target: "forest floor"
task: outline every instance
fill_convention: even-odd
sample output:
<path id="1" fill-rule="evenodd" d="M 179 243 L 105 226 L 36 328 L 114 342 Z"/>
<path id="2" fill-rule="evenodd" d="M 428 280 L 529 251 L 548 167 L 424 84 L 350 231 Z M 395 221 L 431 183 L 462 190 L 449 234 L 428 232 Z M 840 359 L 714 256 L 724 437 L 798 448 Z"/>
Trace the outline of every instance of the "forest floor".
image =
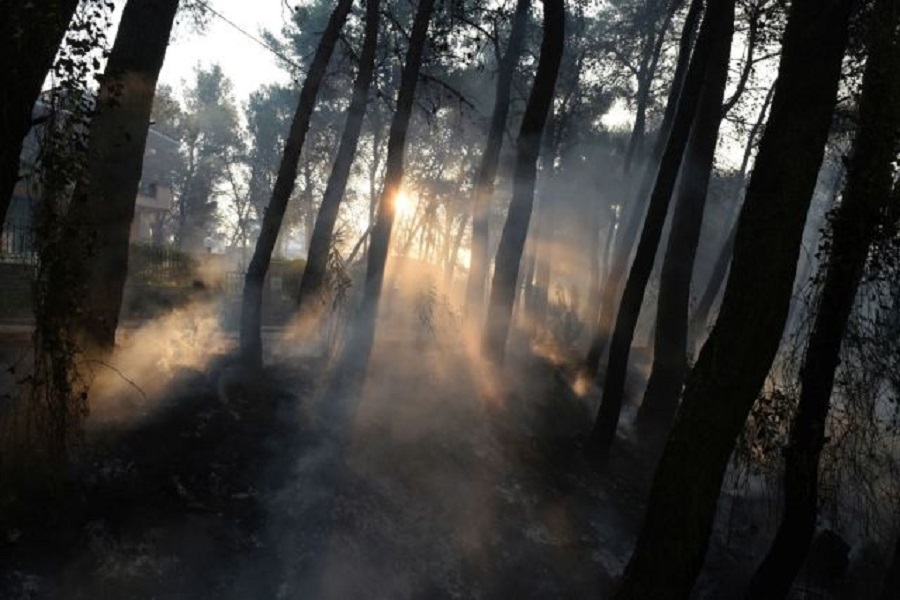
<path id="1" fill-rule="evenodd" d="M 317 422 L 317 386 L 328 364 L 320 352 L 277 352 L 263 379 L 247 380 L 224 354 L 193 368 L 175 368 L 167 385 L 146 403 L 106 418 L 96 415 L 65 487 L 54 496 L 35 499 L 20 521 L 0 532 L 0 597 L 14 599 L 175 598 L 594 598 L 607 596 L 627 560 L 642 517 L 651 470 L 627 442 L 620 444 L 607 472 L 601 475 L 580 449 L 596 406 L 572 392 L 570 375 L 547 353 L 513 337 L 503 374 L 493 372 L 473 357 L 454 315 L 416 309 L 417 296 L 386 300 L 363 398 L 356 415 L 348 446 L 337 452 L 326 423 Z"/>

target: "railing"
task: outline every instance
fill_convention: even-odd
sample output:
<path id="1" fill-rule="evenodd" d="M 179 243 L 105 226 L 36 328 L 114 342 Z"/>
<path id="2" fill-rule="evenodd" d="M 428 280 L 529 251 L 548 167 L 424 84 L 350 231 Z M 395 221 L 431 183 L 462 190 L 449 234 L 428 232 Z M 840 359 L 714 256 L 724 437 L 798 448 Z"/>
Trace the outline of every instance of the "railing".
<path id="1" fill-rule="evenodd" d="M 34 237 L 32 228 L 24 224 L 13 222 L 8 222 L 3 225 L 2 232 L 0 232 L 0 261 L 5 262 L 15 262 L 34 263 L 37 259 L 37 255 L 34 243 Z"/>
<path id="2" fill-rule="evenodd" d="M 237 297 L 241 296 L 243 289 L 245 276 L 245 272 L 241 271 L 233 271 L 225 273 L 224 286 L 224 290 L 227 296 L 232 296 Z"/>
<path id="3" fill-rule="evenodd" d="M 129 261 L 129 277 L 132 283 L 143 285 L 159 285 L 168 286 L 189 285 L 195 266 L 195 260 L 188 254 L 175 248 L 140 244 L 135 244 L 131 246 Z"/>

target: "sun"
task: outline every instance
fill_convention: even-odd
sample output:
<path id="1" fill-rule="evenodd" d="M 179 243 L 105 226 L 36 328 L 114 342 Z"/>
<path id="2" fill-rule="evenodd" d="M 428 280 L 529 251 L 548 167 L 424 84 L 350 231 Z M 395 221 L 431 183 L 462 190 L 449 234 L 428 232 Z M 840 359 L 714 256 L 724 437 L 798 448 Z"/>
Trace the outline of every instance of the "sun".
<path id="1" fill-rule="evenodd" d="M 398 193 L 395 200 L 395 212 L 398 218 L 407 218 L 413 215 L 414 209 L 414 202 L 406 192 L 402 188 Z"/>

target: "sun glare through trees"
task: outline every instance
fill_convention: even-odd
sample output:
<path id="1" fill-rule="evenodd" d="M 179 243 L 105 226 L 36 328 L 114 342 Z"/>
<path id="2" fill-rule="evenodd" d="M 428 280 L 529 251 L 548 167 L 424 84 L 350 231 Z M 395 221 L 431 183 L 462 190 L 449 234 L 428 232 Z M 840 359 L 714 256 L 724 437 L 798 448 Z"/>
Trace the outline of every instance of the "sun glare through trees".
<path id="1" fill-rule="evenodd" d="M 360 598 L 881 599 L 900 595 L 900 0 L 10 0 L 0 23 L 0 599 L 355 599 Z"/>

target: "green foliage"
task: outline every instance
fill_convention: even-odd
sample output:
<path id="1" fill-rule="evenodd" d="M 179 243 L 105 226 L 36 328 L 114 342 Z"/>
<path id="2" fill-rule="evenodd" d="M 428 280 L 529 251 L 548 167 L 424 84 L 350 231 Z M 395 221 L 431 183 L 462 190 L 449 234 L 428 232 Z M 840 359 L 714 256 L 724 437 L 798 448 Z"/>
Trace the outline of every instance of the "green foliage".
<path id="1" fill-rule="evenodd" d="M 574 350 L 578 347 L 583 335 L 582 323 L 580 318 L 581 304 L 577 286 L 571 285 L 566 287 L 558 283 L 555 288 L 555 301 L 548 304 L 548 330 L 554 342 L 558 347 L 569 350 Z"/>
<path id="2" fill-rule="evenodd" d="M 53 487 L 62 477 L 72 446 L 79 442 L 86 413 L 90 371 L 81 359 L 82 350 L 73 332 L 73 325 L 80 313 L 79 299 L 82 282 L 79 274 L 73 267 L 74 251 L 69 241 L 75 236 L 66 214 L 72 191 L 86 174 L 88 129 L 93 109 L 91 83 L 100 66 L 100 60 L 106 53 L 106 35 L 113 7 L 111 2 L 96 0 L 82 3 L 68 31 L 51 73 L 54 88 L 44 98 L 41 125 L 37 133 L 39 148 L 33 172 L 29 174 L 28 181 L 37 199 L 34 238 L 38 257 L 33 284 L 34 317 L 35 321 L 31 370 L 21 383 L 18 396 L 0 426 L 5 434 L 3 453 L 30 466 L 31 476 L 45 486 Z M 78 252 L 89 250 L 90 243 L 78 244 Z M 0 469 L 6 471 L 11 465 L 3 464 Z"/>
<path id="3" fill-rule="evenodd" d="M 346 334 L 349 321 L 348 309 L 351 305 L 351 294 L 353 290 L 353 278 L 349 268 L 339 250 L 344 240 L 344 230 L 338 229 L 333 235 L 326 267 L 324 291 L 328 296 L 329 304 L 329 310 L 322 329 L 324 344 L 329 356 L 334 357 L 342 346 Z"/>
<path id="4" fill-rule="evenodd" d="M 735 454 L 747 460 L 750 472 L 770 474 L 775 473 L 781 464 L 782 449 L 787 441 L 791 419 L 798 401 L 796 390 L 774 387 L 759 396 L 752 408 L 743 432 L 738 439 Z"/>
<path id="5" fill-rule="evenodd" d="M 218 64 L 206 69 L 196 68 L 194 84 L 185 91 L 184 103 L 180 102 L 169 87 L 162 85 L 155 96 L 152 117 L 156 130 L 179 141 L 180 160 L 175 162 L 172 177 L 175 195 L 175 211 L 169 228 L 177 243 L 182 249 L 195 252 L 203 251 L 205 238 L 215 232 L 219 217 L 220 199 L 228 195 L 228 187 L 236 181 L 232 169 L 243 161 L 246 151 L 233 94 L 233 86 Z"/>
<path id="6" fill-rule="evenodd" d="M 303 273 L 306 263 L 306 259 L 295 259 L 291 260 L 273 260 L 270 269 L 270 275 L 282 277 L 282 289 L 291 300 L 295 300 L 293 296 L 299 288 Z"/>
<path id="7" fill-rule="evenodd" d="M 441 292 L 436 281 L 433 277 L 427 277 L 419 286 L 413 299 L 413 310 L 416 318 L 419 334 L 427 334 L 418 338 L 419 344 L 425 341 L 426 337 L 435 340 L 442 336 L 452 336 L 458 332 L 461 320 L 461 316 L 454 307 L 447 294 Z"/>

